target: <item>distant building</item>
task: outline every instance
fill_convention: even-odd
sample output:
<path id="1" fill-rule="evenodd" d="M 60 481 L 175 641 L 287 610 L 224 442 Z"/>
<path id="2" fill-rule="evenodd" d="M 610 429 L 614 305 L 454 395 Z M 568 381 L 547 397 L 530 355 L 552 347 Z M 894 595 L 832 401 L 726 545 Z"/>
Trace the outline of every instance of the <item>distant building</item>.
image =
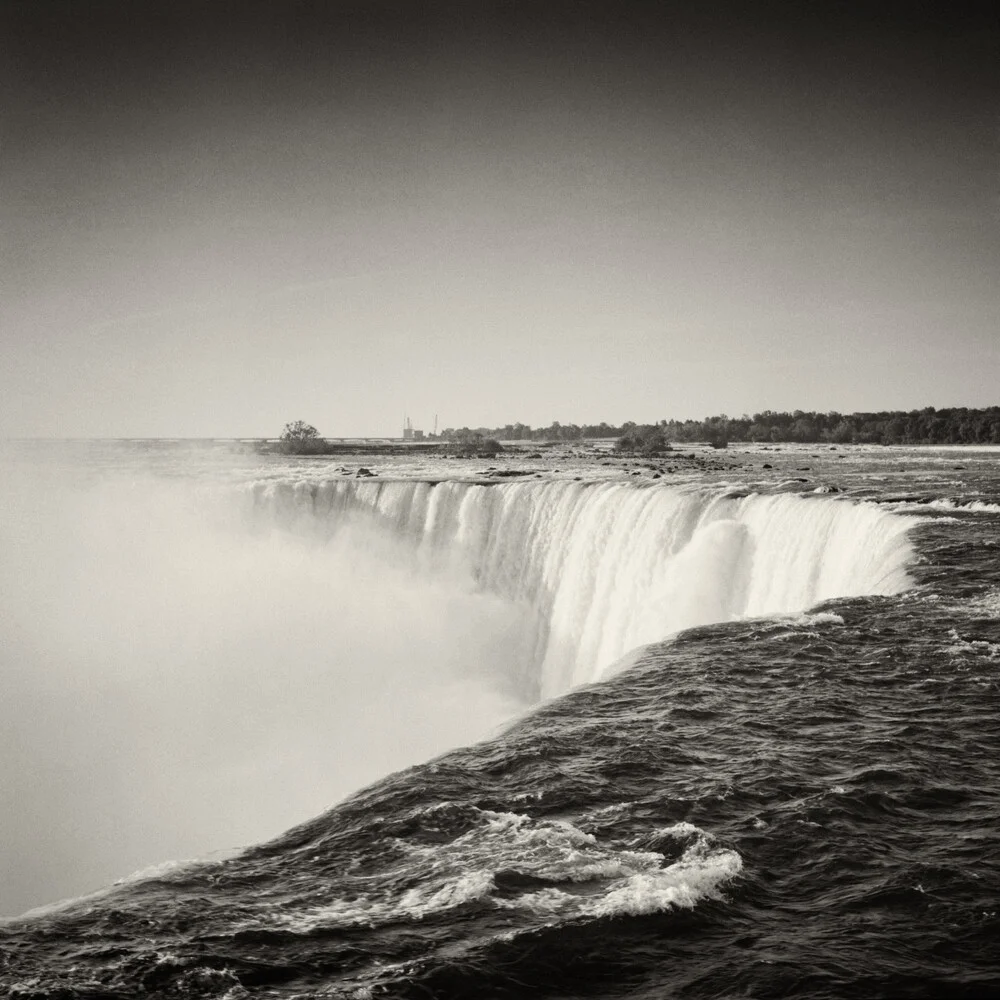
<path id="1" fill-rule="evenodd" d="M 421 430 L 413 428 L 412 423 L 409 417 L 404 417 L 403 438 L 405 440 L 424 440 L 424 432 Z"/>

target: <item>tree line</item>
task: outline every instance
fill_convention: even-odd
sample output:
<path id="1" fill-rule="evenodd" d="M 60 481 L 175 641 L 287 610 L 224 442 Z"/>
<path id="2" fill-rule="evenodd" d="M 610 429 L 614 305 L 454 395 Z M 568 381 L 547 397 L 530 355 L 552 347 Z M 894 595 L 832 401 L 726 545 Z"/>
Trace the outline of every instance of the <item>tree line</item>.
<path id="1" fill-rule="evenodd" d="M 618 427 L 605 423 L 585 425 L 553 423 L 546 427 L 533 428 L 520 422 L 491 428 L 448 428 L 439 436 L 448 441 L 495 439 L 513 441 L 575 441 L 589 438 L 626 439 L 637 441 L 709 442 L 718 446 L 733 442 L 782 442 L 854 444 L 1000 444 L 1000 406 L 979 409 L 962 407 L 938 409 L 927 407 L 919 410 L 842 413 L 795 410 L 791 412 L 766 411 L 734 418 L 722 414 L 699 420 L 662 420 L 655 424 L 638 424 L 629 420 Z"/>

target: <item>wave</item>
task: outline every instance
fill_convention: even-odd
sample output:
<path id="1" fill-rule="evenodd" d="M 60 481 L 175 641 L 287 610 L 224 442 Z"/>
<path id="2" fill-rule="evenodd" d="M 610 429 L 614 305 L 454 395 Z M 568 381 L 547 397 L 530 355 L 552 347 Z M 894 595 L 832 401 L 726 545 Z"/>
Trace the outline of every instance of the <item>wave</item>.
<path id="1" fill-rule="evenodd" d="M 733 496 L 717 489 L 646 487 L 617 483 L 542 482 L 487 485 L 453 482 L 331 480 L 321 483 L 280 481 L 257 482 L 247 488 L 253 516 L 260 522 L 331 532 L 365 521 L 408 541 L 417 560 L 429 570 L 457 567 L 470 574 L 479 588 L 532 610 L 525 682 L 531 694 L 549 697 L 600 678 L 629 651 L 690 627 L 745 617 L 798 612 L 835 597 L 893 594 L 912 586 L 907 570 L 915 554 L 906 532 L 920 520 L 847 499 L 787 494 Z"/>
<path id="2" fill-rule="evenodd" d="M 882 505 L 894 511 L 918 511 L 927 509 L 975 513 L 1000 513 L 1000 503 L 977 500 L 962 500 L 944 497 L 925 500 L 914 500 L 896 501 Z"/>
<path id="3" fill-rule="evenodd" d="M 463 907 L 516 911 L 529 918 L 570 920 L 644 914 L 694 907 L 704 899 L 718 899 L 722 888 L 742 871 L 742 860 L 736 851 L 718 845 L 712 836 L 689 823 L 679 822 L 648 837 L 655 847 L 629 849 L 601 842 L 569 821 L 534 818 L 518 813 L 473 809 L 467 819 L 472 827 L 452 841 L 428 846 L 401 840 L 392 879 L 382 879 L 379 889 L 326 901 L 320 906 L 277 913 L 242 928 L 250 933 L 278 929 L 301 935 L 354 927 L 372 928 L 405 920 L 418 922 Z M 453 806 L 448 802 L 423 810 L 425 823 Z"/>

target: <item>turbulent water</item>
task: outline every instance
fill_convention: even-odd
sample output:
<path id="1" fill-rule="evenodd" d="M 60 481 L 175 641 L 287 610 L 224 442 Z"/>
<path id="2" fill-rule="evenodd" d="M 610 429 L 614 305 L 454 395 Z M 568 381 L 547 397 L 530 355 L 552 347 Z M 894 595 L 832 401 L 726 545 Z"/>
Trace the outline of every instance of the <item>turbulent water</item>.
<path id="1" fill-rule="evenodd" d="M 5 536 L 18 571 L 6 579 L 11 642 L 43 672 L 82 642 L 75 628 L 63 645 L 42 642 L 59 620 L 96 619 L 161 580 L 154 616 L 132 611 L 124 619 L 136 632 L 121 649 L 99 628 L 95 647 L 123 664 L 139 649 L 191 683 L 209 653 L 227 664 L 218 710 L 251 680 L 263 690 L 252 706 L 270 752 L 304 728 L 345 730 L 343 746 L 308 740 L 276 782 L 287 783 L 310 752 L 354 788 L 375 776 L 341 757 L 354 745 L 379 758 L 375 771 L 412 763 L 260 846 L 206 860 L 159 865 L 93 894 L 0 923 L 0 987 L 19 998 L 246 997 L 976 997 L 1000 994 L 1000 561 L 1000 454 L 886 450 L 821 455 L 754 453 L 702 474 L 568 460 L 559 471 L 494 481 L 496 470 L 386 467 L 376 479 L 355 479 L 324 460 L 219 468 L 175 455 L 161 467 L 144 455 L 142 484 L 123 489 L 124 458 L 88 459 L 89 483 L 63 512 L 52 565 L 64 565 L 66 540 L 75 538 L 85 585 L 19 584 L 46 558 L 29 528 Z M 227 769 L 213 793 L 234 781 L 252 810 L 261 761 L 250 752 L 241 785 Z M 422 713 L 420 692 L 432 692 L 424 742 L 402 739 Z M 266 704 L 300 713 L 287 732 L 264 718 Z M 200 583 L 170 567 L 215 565 Z M 102 655 L 84 662 L 114 692 Z M 38 503 L 8 504 L 28 528 Z M 41 463 L 47 485 L 66 474 L 66 465 Z M 149 513 L 150 488 L 159 497 L 187 498 Z M 144 576 L 127 556 L 139 549 L 155 570 Z M 81 606 L 98 577 L 106 596 Z M 480 738 L 421 764 L 423 754 Z M 34 842 L 44 864 L 46 830 Z M 81 547 L 78 523 L 93 524 Z"/>

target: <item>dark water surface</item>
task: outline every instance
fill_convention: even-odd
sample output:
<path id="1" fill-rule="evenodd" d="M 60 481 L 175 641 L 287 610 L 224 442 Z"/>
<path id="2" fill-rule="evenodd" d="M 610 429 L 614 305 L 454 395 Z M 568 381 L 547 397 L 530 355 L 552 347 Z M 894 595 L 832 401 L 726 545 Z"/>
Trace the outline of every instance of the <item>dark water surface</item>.
<path id="1" fill-rule="evenodd" d="M 828 600 L 804 614 L 701 626 L 644 649 L 631 669 L 543 704 L 497 737 L 392 775 L 279 838 L 230 858 L 170 866 L 89 897 L 0 925 L 0 988 L 19 998 L 263 997 L 980 997 L 1000 995 L 1000 485 L 995 455 L 957 461 L 945 457 L 897 470 L 855 466 L 840 472 L 840 490 L 925 519 L 909 532 L 917 554 L 913 588 L 901 594 Z"/>

